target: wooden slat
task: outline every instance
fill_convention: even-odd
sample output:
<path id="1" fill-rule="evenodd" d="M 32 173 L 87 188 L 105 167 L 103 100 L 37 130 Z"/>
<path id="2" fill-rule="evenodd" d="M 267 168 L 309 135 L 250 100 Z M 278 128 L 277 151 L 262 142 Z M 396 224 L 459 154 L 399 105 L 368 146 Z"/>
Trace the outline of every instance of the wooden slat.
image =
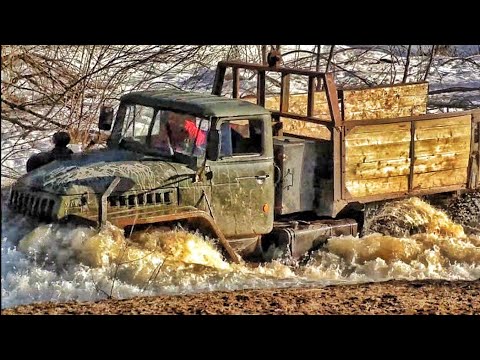
<path id="1" fill-rule="evenodd" d="M 375 133 L 373 136 L 372 133 L 366 133 L 348 134 L 346 141 L 347 146 L 351 147 L 355 146 L 374 145 L 378 145 L 391 143 L 406 142 L 410 142 L 411 135 L 409 130 L 400 130 L 402 131 L 381 132 Z"/>
<path id="2" fill-rule="evenodd" d="M 444 153 L 461 152 L 465 149 L 470 149 L 470 136 L 463 136 L 461 137 L 457 137 L 436 139 L 432 139 L 415 141 L 415 152 L 417 156 L 435 155 L 440 153 Z"/>
<path id="3" fill-rule="evenodd" d="M 363 120 L 368 119 L 377 119 L 394 118 L 411 116 L 423 114 L 426 112 L 426 106 L 418 106 L 417 105 L 410 107 L 396 107 L 388 109 L 377 109 L 365 107 L 363 110 L 356 112 L 349 112 L 345 109 L 345 114 L 348 116 L 346 120 L 351 121 Z"/>
<path id="4" fill-rule="evenodd" d="M 400 158 L 402 159 L 384 160 L 364 163 L 348 164 L 346 168 L 346 174 L 347 180 L 370 179 L 393 176 L 409 175 L 410 167 L 410 160 L 407 158 Z"/>
<path id="5" fill-rule="evenodd" d="M 354 197 L 361 197 L 380 194 L 386 194 L 394 192 L 407 191 L 408 189 L 408 176 L 398 176 L 394 177 L 391 177 L 375 179 L 359 180 L 354 180 L 346 181 L 346 187 L 350 194 Z"/>
<path id="6" fill-rule="evenodd" d="M 415 140 L 438 139 L 443 138 L 460 137 L 464 136 L 468 137 L 471 133 L 471 125 L 449 125 L 451 126 L 431 127 L 427 128 L 417 129 L 416 133 Z"/>
<path id="7" fill-rule="evenodd" d="M 329 129 L 324 126 L 319 124 L 309 123 L 298 120 L 294 120 L 285 118 L 281 118 L 283 131 L 286 133 L 326 140 L 331 140 L 331 133 Z"/>
<path id="8" fill-rule="evenodd" d="M 344 118 L 346 121 L 355 120 L 396 118 L 400 117 L 425 114 L 428 97 L 428 83 L 421 83 L 419 84 L 404 84 L 403 86 L 387 87 L 380 87 L 368 89 L 348 90 L 343 90 L 344 98 L 343 102 L 344 110 Z"/>
<path id="9" fill-rule="evenodd" d="M 446 170 L 451 163 L 452 169 L 459 167 L 464 167 L 463 163 L 464 164 L 468 162 L 469 154 L 468 150 L 463 152 L 459 152 L 438 154 L 425 156 L 417 156 L 415 159 L 415 163 L 419 170 L 426 167 L 446 167 L 442 170 Z M 456 165 L 460 164 L 459 166 Z"/>
<path id="10" fill-rule="evenodd" d="M 454 185 L 465 185 L 467 181 L 467 169 L 466 167 L 463 169 L 458 169 L 441 171 L 431 172 L 427 173 L 415 174 L 413 178 L 413 185 L 414 189 L 427 189 L 437 187 L 449 186 Z"/>
<path id="11" fill-rule="evenodd" d="M 347 129 L 351 129 L 360 126 L 370 125 L 391 124 L 401 123 L 413 121 L 422 122 L 425 120 L 433 121 L 438 120 L 450 118 L 459 118 L 466 115 L 471 116 L 473 111 L 459 111 L 454 113 L 433 114 L 429 114 L 412 116 L 395 118 L 375 119 L 360 120 L 350 121 L 345 121 L 344 125 Z"/>
<path id="12" fill-rule="evenodd" d="M 405 96 L 397 99 L 395 98 L 391 100 L 395 102 L 388 103 L 389 109 L 394 109 L 398 110 L 400 109 L 407 108 L 411 109 L 416 106 L 419 108 L 421 107 L 425 108 L 426 104 L 424 98 L 416 96 Z M 348 109 L 349 114 L 352 114 L 366 110 L 377 110 L 384 109 L 385 102 L 377 99 L 366 99 L 361 102 L 359 101 L 355 103 L 347 103 Z M 349 116 L 353 117 L 352 115 Z M 348 91 L 347 94 L 348 97 Z"/>
<path id="13" fill-rule="evenodd" d="M 396 143 L 390 143 L 377 145 L 355 146 L 353 147 L 347 146 L 347 158 L 351 156 L 371 156 L 374 160 L 377 156 L 378 159 L 383 158 L 389 158 L 396 159 L 400 158 L 404 156 L 403 154 L 408 157 L 410 148 L 410 142 L 398 142 Z M 391 157 L 385 157 L 391 155 Z M 400 154 L 399 156 L 396 154 Z"/>
<path id="14" fill-rule="evenodd" d="M 368 99 L 378 95 L 380 93 L 392 95 L 411 96 L 416 96 L 424 94 L 428 88 L 428 82 L 418 82 L 416 83 L 402 83 L 391 85 L 381 85 L 375 86 L 368 88 L 363 89 L 351 88 L 345 88 L 344 91 L 345 93 L 349 93 L 349 96 L 362 99 Z"/>
<path id="15" fill-rule="evenodd" d="M 450 117 L 446 117 L 438 119 L 427 120 L 423 120 L 417 121 L 417 129 L 432 128 L 436 127 L 455 126 L 463 126 L 470 125 L 471 121 L 471 114 L 467 115 L 458 116 Z"/>
<path id="16" fill-rule="evenodd" d="M 410 134 L 410 130 L 411 122 L 400 122 L 398 123 L 390 124 L 368 125 L 363 125 L 357 126 L 352 129 L 348 132 L 347 138 L 351 138 L 354 134 L 375 133 L 382 133 L 405 130 Z M 377 136 L 377 134 L 371 136 Z"/>

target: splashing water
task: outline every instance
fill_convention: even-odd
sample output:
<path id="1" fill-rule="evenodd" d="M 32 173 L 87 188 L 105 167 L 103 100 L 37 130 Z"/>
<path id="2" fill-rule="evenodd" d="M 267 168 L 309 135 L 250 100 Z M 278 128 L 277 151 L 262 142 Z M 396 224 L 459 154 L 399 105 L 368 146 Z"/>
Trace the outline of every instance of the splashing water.
<path id="1" fill-rule="evenodd" d="M 323 248 L 312 253 L 304 266 L 288 266 L 277 261 L 255 267 L 248 264 L 232 264 L 225 261 L 212 240 L 178 229 L 167 232 L 156 230 L 135 233 L 130 239 L 125 239 L 122 230 L 109 224 L 99 232 L 91 228 L 49 224 L 32 224 L 25 218 L 8 215 L 8 211 L 4 211 L 2 221 L 2 308 L 38 301 L 93 300 L 109 297 L 124 298 L 139 295 L 177 294 L 218 290 L 234 290 L 248 288 L 264 288 L 383 281 L 390 279 L 421 279 L 430 278 L 474 280 L 480 278 L 480 235 L 465 235 L 461 226 L 452 222 L 447 215 L 416 198 L 388 204 L 379 215 L 381 219 L 387 219 L 392 228 L 403 231 L 414 229 L 422 232 L 409 236 L 395 236 L 376 233 L 360 238 L 350 236 L 331 238 Z"/>

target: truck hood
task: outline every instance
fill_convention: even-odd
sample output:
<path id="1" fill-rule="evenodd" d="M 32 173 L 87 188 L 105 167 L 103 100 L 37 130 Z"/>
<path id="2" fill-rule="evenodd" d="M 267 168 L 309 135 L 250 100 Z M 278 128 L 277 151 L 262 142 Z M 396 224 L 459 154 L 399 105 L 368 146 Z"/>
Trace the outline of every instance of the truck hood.
<path id="1" fill-rule="evenodd" d="M 116 190 L 121 192 L 130 191 L 139 191 L 165 187 L 177 187 L 181 182 L 188 181 L 194 176 L 195 172 L 183 164 L 157 159 L 133 152 L 122 150 L 99 150 L 84 154 L 75 154 L 70 160 L 62 161 L 55 161 L 37 169 L 25 175 L 19 179 L 15 187 L 27 187 L 33 190 L 44 191 L 54 194 L 65 195 L 82 194 L 86 192 L 99 194 L 104 192 L 116 176 L 121 178 Z"/>

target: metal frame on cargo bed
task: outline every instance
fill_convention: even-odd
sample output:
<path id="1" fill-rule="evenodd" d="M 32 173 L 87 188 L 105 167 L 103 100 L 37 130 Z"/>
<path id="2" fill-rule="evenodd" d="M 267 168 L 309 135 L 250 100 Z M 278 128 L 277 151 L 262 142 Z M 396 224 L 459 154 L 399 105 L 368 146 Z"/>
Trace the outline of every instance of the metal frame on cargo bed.
<path id="1" fill-rule="evenodd" d="M 257 88 L 256 101 L 258 105 L 265 106 L 266 100 L 266 72 L 275 72 L 281 74 L 279 110 L 271 110 L 274 126 L 277 131 L 276 135 L 283 135 L 282 129 L 281 118 L 287 118 L 322 125 L 330 131 L 331 135 L 333 162 L 333 197 L 332 216 L 334 216 L 348 204 L 354 202 L 365 203 L 414 195 L 420 195 L 478 188 L 480 184 L 479 174 L 480 164 L 480 133 L 479 129 L 480 117 L 480 109 L 440 114 L 429 114 L 401 117 L 360 120 L 345 120 L 344 101 L 344 89 L 338 89 L 335 83 L 333 73 L 328 73 L 306 70 L 255 64 L 237 61 L 220 61 L 218 65 L 212 91 L 213 95 L 221 95 L 227 68 L 231 68 L 233 84 L 232 89 L 232 98 L 239 98 L 239 92 L 240 78 L 239 69 L 255 71 L 257 75 Z M 408 175 L 408 190 L 383 194 L 360 196 L 353 196 L 348 190 L 346 184 L 346 140 L 348 135 L 354 128 L 361 126 L 395 124 L 404 123 L 410 130 L 410 147 L 408 157 L 410 161 Z M 415 148 L 415 137 L 418 123 L 449 118 L 458 118 L 466 115 L 471 117 L 471 129 L 470 152 L 465 183 L 446 186 L 437 186 L 426 189 L 418 189 L 414 188 Z M 290 84 L 291 75 L 307 76 L 308 80 L 308 93 L 306 115 L 289 112 Z M 324 88 L 331 120 L 324 119 L 314 116 L 316 88 L 321 88 L 316 83 Z M 384 85 L 382 88 L 390 88 L 407 84 Z"/>

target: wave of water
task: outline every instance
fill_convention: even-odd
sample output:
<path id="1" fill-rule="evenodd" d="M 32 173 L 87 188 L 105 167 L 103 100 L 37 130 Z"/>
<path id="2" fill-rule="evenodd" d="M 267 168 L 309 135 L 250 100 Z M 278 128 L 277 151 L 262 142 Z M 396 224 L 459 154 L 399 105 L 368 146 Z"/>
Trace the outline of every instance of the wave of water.
<path id="1" fill-rule="evenodd" d="M 423 232 L 409 236 L 394 236 L 375 233 L 361 238 L 349 236 L 331 238 L 323 248 L 311 254 L 308 261 L 300 265 L 287 265 L 279 261 L 253 266 L 245 263 L 233 265 L 224 259 L 212 240 L 178 229 L 166 233 L 154 230 L 136 233 L 128 240 L 121 230 L 109 224 L 100 233 L 92 228 L 52 224 L 37 224 L 18 215 L 14 216 L 7 211 L 2 212 L 2 264 L 1 268 L 2 308 L 33 302 L 74 300 L 89 301 L 110 297 L 125 298 L 140 295 L 178 294 L 222 290 L 303 286 L 382 281 L 393 279 L 421 279 L 474 280 L 480 278 L 480 235 L 465 235 L 462 227 L 449 219 L 447 215 L 416 198 L 390 204 L 383 210 L 382 219 L 388 218 L 393 228 L 416 228 Z"/>

